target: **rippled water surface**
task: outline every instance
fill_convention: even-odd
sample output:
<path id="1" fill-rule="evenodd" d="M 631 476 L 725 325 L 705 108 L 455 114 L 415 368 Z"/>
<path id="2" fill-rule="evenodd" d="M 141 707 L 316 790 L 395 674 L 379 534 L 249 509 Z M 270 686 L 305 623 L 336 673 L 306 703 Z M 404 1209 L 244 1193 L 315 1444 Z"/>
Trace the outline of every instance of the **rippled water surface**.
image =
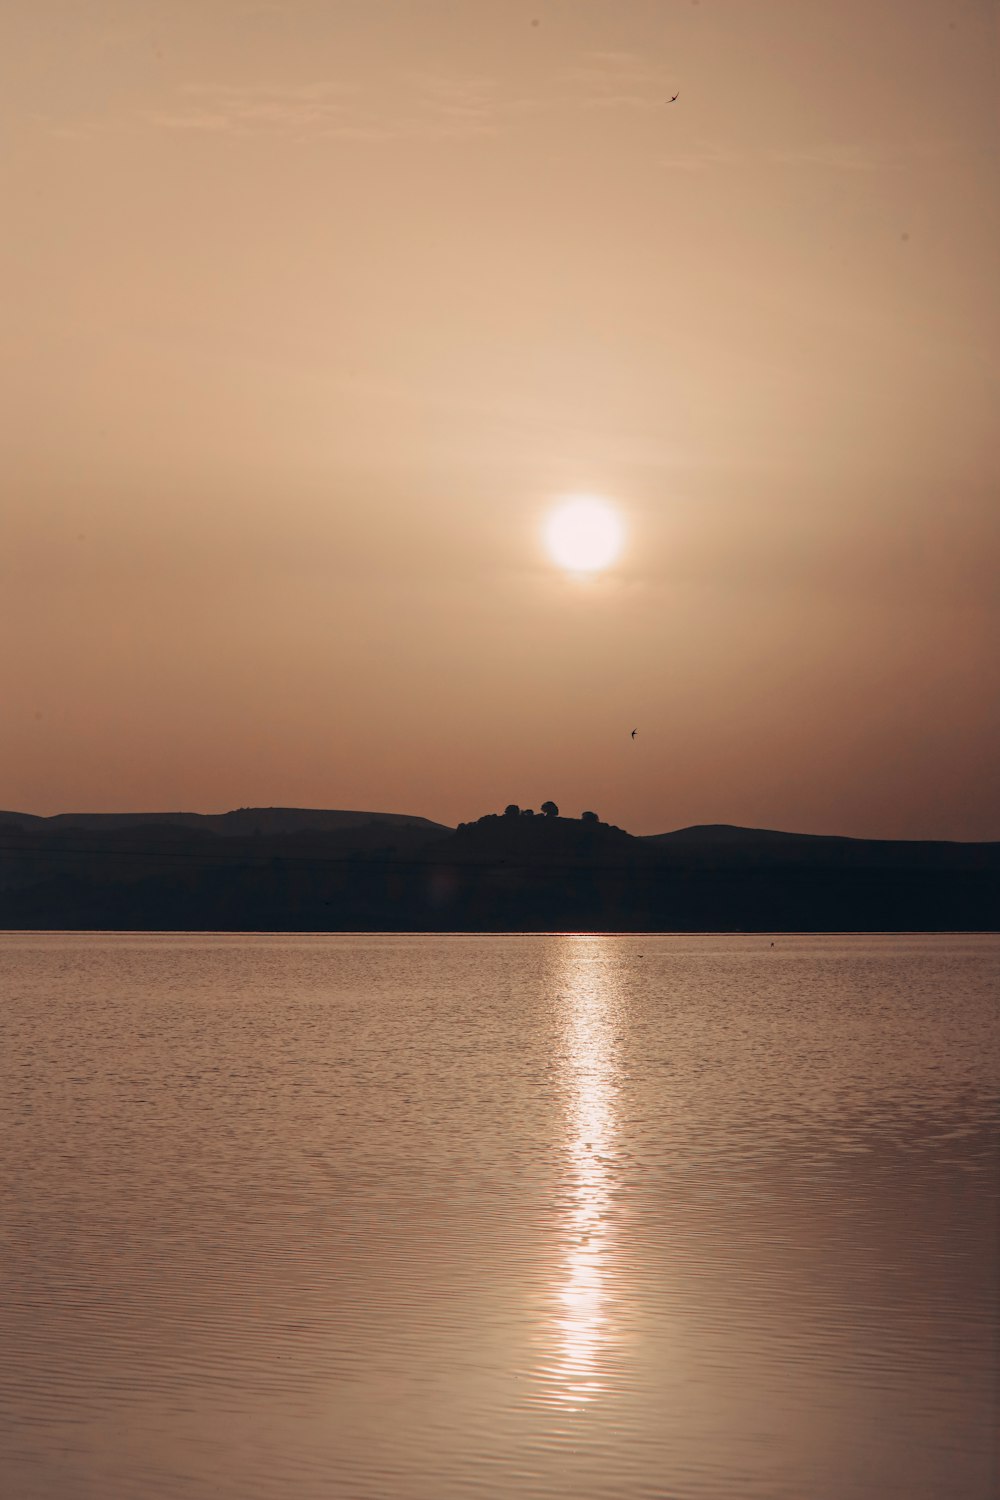
<path id="1" fill-rule="evenodd" d="M 14 1497 L 451 1500 L 455 1497 L 706 1497 L 710 1500 L 994 1500 L 997 1492 L 1000 942 L 994 938 L 563 936 L 148 936 L 0 935 L 0 1493 Z"/>

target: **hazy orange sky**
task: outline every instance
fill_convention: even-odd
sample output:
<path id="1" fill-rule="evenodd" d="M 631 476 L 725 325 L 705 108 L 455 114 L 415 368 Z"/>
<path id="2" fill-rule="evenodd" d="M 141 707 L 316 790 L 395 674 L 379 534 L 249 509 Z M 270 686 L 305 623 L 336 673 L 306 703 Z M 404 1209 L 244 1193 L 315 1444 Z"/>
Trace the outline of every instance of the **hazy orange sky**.
<path id="1" fill-rule="evenodd" d="M 284 0 L 34 0 L 0 10 L 3 295 L 0 807 L 40 812 L 290 805 L 382 809 L 452 821 L 547 798 L 645 833 L 709 820 L 872 836 L 1000 838 L 1000 458 L 998 454 L 998 5 L 981 0 Z M 539 525 L 554 497 L 582 489 L 617 505 L 629 536 L 618 564 L 588 582 L 562 574 L 544 553 Z"/>

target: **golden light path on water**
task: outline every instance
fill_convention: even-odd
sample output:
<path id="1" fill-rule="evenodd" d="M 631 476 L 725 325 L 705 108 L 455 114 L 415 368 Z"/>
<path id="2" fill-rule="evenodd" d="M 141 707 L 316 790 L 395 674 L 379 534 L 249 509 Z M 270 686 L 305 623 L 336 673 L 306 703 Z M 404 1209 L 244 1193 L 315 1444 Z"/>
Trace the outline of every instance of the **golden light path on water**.
<path id="1" fill-rule="evenodd" d="M 588 1403 L 610 1388 L 611 1353 L 620 1335 L 613 1316 L 612 1293 L 619 1247 L 614 1214 L 615 1160 L 618 1132 L 615 1034 L 619 1023 L 619 1001 L 609 969 L 610 952 L 607 940 L 595 935 L 566 937 L 565 967 L 561 979 L 565 1027 L 562 1057 L 567 1117 L 568 1196 L 560 1230 L 566 1248 L 554 1290 L 553 1344 L 546 1373 L 547 1399 L 569 1409 Z"/>

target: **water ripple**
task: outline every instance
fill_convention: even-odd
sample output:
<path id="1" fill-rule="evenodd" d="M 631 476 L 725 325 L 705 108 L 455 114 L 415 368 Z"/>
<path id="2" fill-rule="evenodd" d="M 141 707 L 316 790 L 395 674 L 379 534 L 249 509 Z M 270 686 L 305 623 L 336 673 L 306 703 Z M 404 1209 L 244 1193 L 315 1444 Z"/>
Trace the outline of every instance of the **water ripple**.
<path id="1" fill-rule="evenodd" d="M 990 938 L 800 938 L 543 937 L 6 935 L 0 944 L 0 1492 L 26 1500 L 271 1497 L 430 1500 L 482 1497 L 816 1500 L 991 1500 L 996 1491 L 998 1148 L 1000 1144 L 1000 943 Z"/>

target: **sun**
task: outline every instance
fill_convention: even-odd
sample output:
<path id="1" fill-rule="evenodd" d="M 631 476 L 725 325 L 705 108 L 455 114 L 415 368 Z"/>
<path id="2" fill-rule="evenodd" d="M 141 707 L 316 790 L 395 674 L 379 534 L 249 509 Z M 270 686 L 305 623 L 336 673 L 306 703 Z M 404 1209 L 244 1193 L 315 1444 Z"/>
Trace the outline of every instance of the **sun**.
<path id="1" fill-rule="evenodd" d="M 565 570 L 576 573 L 593 573 L 608 567 L 619 555 L 625 535 L 619 515 L 609 503 L 595 496 L 575 495 L 562 500 L 547 516 L 544 525 L 545 543 L 554 562 Z"/>

